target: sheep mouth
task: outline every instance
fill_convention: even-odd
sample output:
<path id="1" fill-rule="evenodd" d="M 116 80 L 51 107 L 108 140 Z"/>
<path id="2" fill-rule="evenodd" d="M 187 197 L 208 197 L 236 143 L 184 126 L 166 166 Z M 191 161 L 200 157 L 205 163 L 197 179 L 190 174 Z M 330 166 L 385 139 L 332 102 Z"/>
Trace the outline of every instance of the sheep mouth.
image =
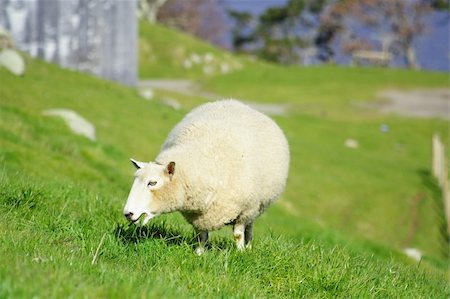
<path id="1" fill-rule="evenodd" d="M 137 224 L 143 217 L 144 216 L 145 218 L 146 213 L 144 213 L 140 214 L 136 219 L 129 219 L 130 224 Z"/>
<path id="2" fill-rule="evenodd" d="M 130 221 L 130 225 L 134 224 L 139 226 L 143 226 L 147 224 L 151 218 L 152 219 L 155 215 L 156 216 L 155 214 L 143 213 L 141 215 L 134 220 L 132 218 Z"/>
<path id="3" fill-rule="evenodd" d="M 141 218 L 141 216 L 135 220 L 130 220 L 130 224 L 136 224 L 138 221 L 139 223 L 139 221 Z"/>

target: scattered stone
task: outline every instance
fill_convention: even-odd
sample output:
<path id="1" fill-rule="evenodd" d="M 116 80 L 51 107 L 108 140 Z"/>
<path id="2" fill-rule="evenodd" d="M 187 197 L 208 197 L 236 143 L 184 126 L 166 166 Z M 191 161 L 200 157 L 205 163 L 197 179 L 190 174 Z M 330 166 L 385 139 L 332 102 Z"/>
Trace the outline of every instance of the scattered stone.
<path id="1" fill-rule="evenodd" d="M 407 255 L 407 256 L 417 261 L 418 263 L 421 260 L 423 255 L 421 251 L 415 248 L 407 248 L 402 251 Z"/>
<path id="2" fill-rule="evenodd" d="M 147 100 L 151 100 L 154 96 L 154 93 L 152 89 L 150 88 L 144 88 L 146 89 L 142 89 L 139 91 L 139 95 L 145 99 Z"/>
<path id="3" fill-rule="evenodd" d="M 212 53 L 208 52 L 204 55 L 203 60 L 205 63 L 209 63 L 213 61 L 214 57 L 214 55 Z"/>
<path id="4" fill-rule="evenodd" d="M 18 52 L 12 49 L 5 49 L 1 51 L 0 52 L 0 66 L 4 67 L 17 76 L 20 76 L 24 74 L 25 70 L 25 64 L 23 58 L 20 56 Z"/>
<path id="5" fill-rule="evenodd" d="M 356 149 L 360 146 L 359 145 L 358 141 L 357 141 L 353 139 L 346 139 L 345 142 L 345 146 L 352 149 Z"/>
<path id="6" fill-rule="evenodd" d="M 84 136 L 92 141 L 96 141 L 95 127 L 88 121 L 78 114 L 72 110 L 66 109 L 51 109 L 43 111 L 43 115 L 48 116 L 57 116 L 62 118 L 66 123 L 71 130 L 76 134 Z"/>
<path id="7" fill-rule="evenodd" d="M 222 63 L 220 66 L 220 70 L 222 74 L 226 74 L 230 72 L 231 68 L 230 67 L 227 63 Z"/>
<path id="8" fill-rule="evenodd" d="M 202 63 L 201 62 L 201 58 L 198 54 L 194 53 L 192 55 L 191 53 L 190 59 L 193 63 L 198 64 Z"/>
<path id="9" fill-rule="evenodd" d="M 175 110 L 180 110 L 182 106 L 181 105 L 179 102 L 174 99 L 170 98 L 165 98 L 161 101 L 166 105 L 174 109 Z"/>
<path id="10" fill-rule="evenodd" d="M 183 62 L 183 67 L 187 69 L 193 68 L 192 67 L 192 63 L 190 59 L 185 59 Z"/>
<path id="11" fill-rule="evenodd" d="M 380 127 L 380 132 L 385 133 L 389 132 L 390 128 L 389 125 L 385 124 L 381 124 Z"/>

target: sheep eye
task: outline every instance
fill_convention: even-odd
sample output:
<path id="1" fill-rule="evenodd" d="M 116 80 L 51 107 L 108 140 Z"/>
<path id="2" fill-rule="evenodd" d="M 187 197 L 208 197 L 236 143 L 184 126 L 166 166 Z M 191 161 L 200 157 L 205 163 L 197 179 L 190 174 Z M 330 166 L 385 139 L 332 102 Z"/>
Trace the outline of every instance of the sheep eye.
<path id="1" fill-rule="evenodd" d="M 147 186 L 154 186 L 158 183 L 156 181 L 149 181 Z"/>

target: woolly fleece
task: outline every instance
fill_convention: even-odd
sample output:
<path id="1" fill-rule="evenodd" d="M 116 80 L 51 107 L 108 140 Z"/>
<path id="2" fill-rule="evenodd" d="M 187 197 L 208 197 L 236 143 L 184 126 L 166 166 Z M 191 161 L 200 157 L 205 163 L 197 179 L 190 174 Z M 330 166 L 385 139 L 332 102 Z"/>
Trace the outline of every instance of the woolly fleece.
<path id="1" fill-rule="evenodd" d="M 285 188 L 290 159 L 288 143 L 282 131 L 272 119 L 242 103 L 234 100 L 224 100 L 201 105 L 192 111 L 171 131 L 155 161 L 159 164 L 166 165 L 172 161 L 176 161 L 176 169 L 172 181 L 166 187 L 154 193 L 154 200 L 157 201 L 161 212 L 180 211 L 186 219 L 190 223 L 198 230 L 205 231 L 218 229 L 228 224 L 249 224 L 278 198 Z"/>

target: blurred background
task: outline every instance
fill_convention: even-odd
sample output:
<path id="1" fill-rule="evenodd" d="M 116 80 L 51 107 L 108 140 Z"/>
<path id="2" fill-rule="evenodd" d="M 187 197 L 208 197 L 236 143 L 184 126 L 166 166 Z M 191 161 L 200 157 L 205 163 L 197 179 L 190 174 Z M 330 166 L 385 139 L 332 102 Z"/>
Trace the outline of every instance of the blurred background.
<path id="1" fill-rule="evenodd" d="M 227 297 L 261 298 L 270 297 L 318 297 L 447 298 L 450 291 L 448 282 L 449 268 L 450 198 L 448 176 L 450 99 L 449 0 L 363 0 L 359 1 L 249 0 L 0 0 L 0 214 L 0 297 L 119 297 L 129 293 L 141 298 Z M 237 254 L 228 229 L 212 233 L 209 253 L 195 260 L 191 253 L 197 237 L 179 214 L 162 215 L 146 228 L 127 227 L 122 211 L 134 174 L 128 158 L 148 161 L 155 157 L 170 130 L 195 106 L 223 98 L 235 98 L 272 117 L 282 127 L 290 143 L 291 163 L 287 188 L 281 198 L 256 221 L 254 250 L 247 254 Z"/>
<path id="2" fill-rule="evenodd" d="M 90 1 L 86 0 L 73 1 L 37 0 L 2 0 L 0 15 L 0 25 L 11 33 L 18 48 L 34 56 L 69 67 L 88 71 L 130 85 L 136 84 L 137 62 L 136 50 L 138 35 L 137 17 L 147 23 L 160 23 L 190 34 L 224 49 L 239 53 L 244 53 L 264 60 L 287 65 L 306 65 L 329 64 L 349 65 L 356 64 L 442 71 L 449 72 L 449 24 L 448 1 L 442 0 L 365 1 L 249 0 L 245 1 L 227 0 L 208 1 L 202 0 L 183 1 L 179 0 Z"/>

